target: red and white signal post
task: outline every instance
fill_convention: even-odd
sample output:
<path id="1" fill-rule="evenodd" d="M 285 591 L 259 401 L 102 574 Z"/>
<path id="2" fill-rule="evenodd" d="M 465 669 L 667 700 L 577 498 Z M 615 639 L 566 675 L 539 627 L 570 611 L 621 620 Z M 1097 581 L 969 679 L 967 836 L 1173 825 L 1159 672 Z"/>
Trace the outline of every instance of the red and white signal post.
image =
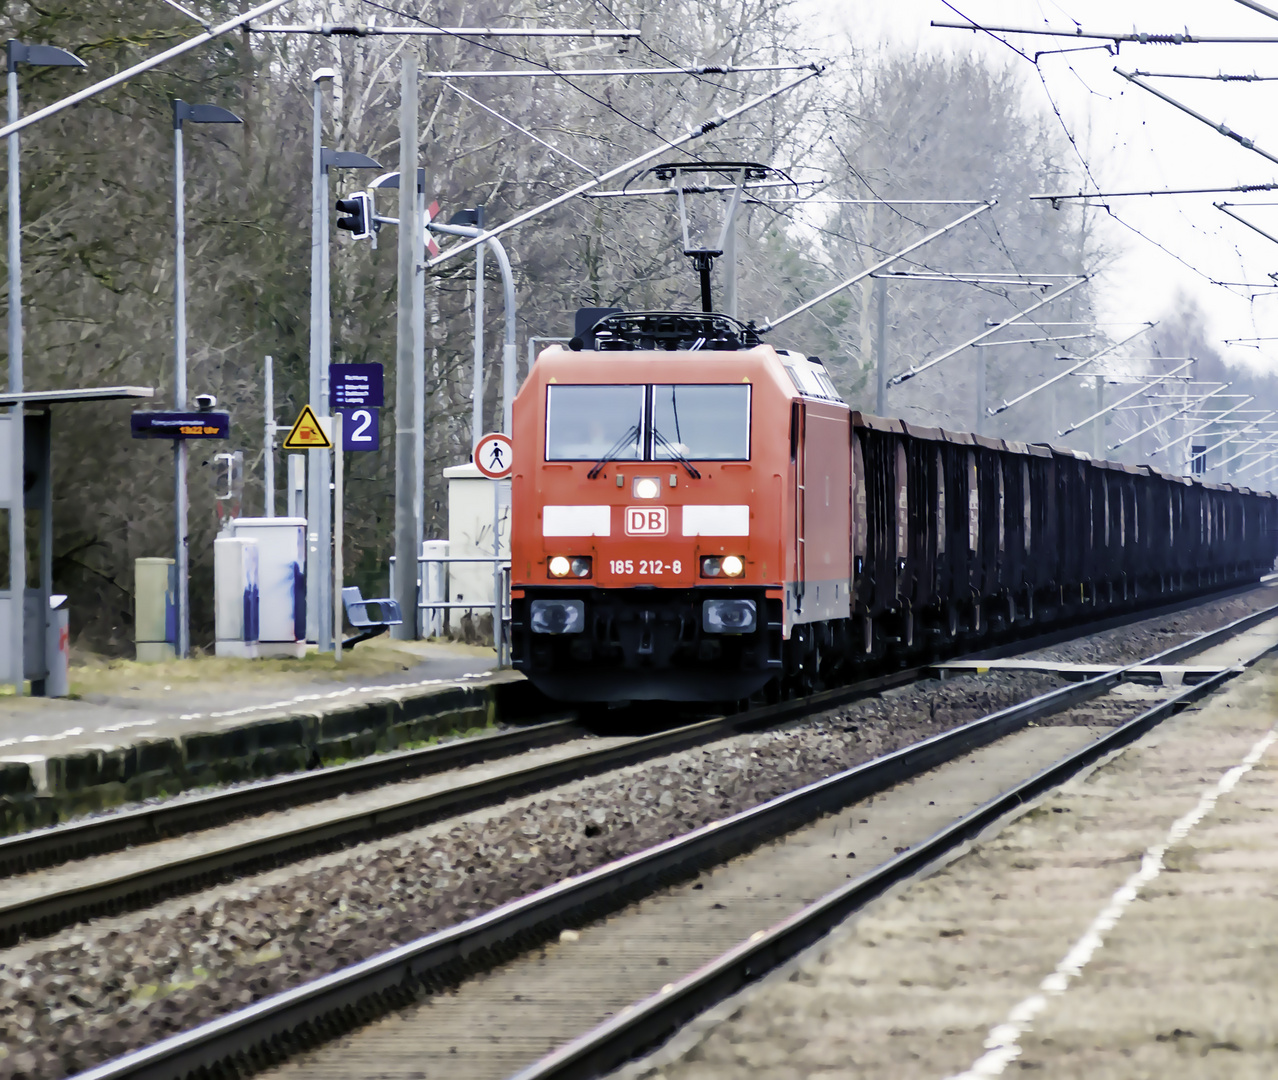
<path id="1" fill-rule="evenodd" d="M 503 594 L 500 561 L 500 517 L 502 488 L 509 492 L 509 485 L 501 483 L 511 475 L 513 457 L 513 445 L 510 437 L 502 432 L 484 434 L 476 443 L 473 455 L 473 462 L 482 474 L 493 481 L 493 634 L 499 665 L 505 662 L 503 630 Z"/>

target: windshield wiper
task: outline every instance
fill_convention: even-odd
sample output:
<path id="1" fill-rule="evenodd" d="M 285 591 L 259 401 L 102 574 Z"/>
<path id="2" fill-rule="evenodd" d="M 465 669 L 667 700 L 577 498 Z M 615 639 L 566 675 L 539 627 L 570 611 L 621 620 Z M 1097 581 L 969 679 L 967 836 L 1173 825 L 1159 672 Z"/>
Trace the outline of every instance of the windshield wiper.
<path id="1" fill-rule="evenodd" d="M 595 464 L 587 474 L 589 479 L 595 479 L 606 464 L 613 459 L 631 442 L 636 439 L 639 434 L 639 425 L 634 423 Z"/>
<path id="2" fill-rule="evenodd" d="M 659 431 L 654 428 L 653 433 L 654 440 L 660 443 L 662 448 L 666 450 L 672 459 L 682 464 L 691 478 L 700 479 L 701 474 L 674 444 Z"/>

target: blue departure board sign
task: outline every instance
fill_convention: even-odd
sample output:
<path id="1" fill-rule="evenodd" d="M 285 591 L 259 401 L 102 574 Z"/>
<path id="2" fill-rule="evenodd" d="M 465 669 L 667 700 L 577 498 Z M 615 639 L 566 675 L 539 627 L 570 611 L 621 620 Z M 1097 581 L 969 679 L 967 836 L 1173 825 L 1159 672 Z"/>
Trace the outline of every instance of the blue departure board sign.
<path id="1" fill-rule="evenodd" d="M 358 364 L 330 364 L 330 406 L 335 409 L 375 408 L 383 405 L 383 365 L 379 363 L 362 363 Z"/>

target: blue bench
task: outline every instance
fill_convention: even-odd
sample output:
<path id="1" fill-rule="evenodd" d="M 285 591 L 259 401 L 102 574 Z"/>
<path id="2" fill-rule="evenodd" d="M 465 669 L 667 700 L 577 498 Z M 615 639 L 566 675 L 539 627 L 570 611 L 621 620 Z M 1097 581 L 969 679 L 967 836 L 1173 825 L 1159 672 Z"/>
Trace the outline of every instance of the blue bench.
<path id="1" fill-rule="evenodd" d="M 343 640 L 343 647 L 350 647 L 383 633 L 391 626 L 401 624 L 403 620 L 399 603 L 391 598 L 364 599 L 358 586 L 342 588 L 342 598 L 347 619 L 353 627 L 361 632 L 352 638 Z M 377 618 L 370 617 L 369 606 L 377 606 Z"/>

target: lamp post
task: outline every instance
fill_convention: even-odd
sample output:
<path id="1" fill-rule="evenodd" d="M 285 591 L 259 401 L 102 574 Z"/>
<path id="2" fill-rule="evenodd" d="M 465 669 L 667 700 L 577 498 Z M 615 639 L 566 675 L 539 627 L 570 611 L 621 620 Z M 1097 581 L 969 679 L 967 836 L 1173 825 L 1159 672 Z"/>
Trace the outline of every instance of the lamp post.
<path id="1" fill-rule="evenodd" d="M 328 374 L 331 349 L 330 308 L 328 179 L 330 168 L 382 168 L 376 161 L 359 153 L 336 151 L 323 146 L 322 86 L 336 77 L 334 68 L 320 68 L 312 74 L 313 88 L 312 226 L 311 297 L 309 368 L 309 403 L 319 417 L 330 416 Z M 308 450 L 307 487 L 307 639 L 316 641 L 318 652 L 333 650 L 332 556 L 331 451 L 321 449 Z"/>
<path id="2" fill-rule="evenodd" d="M 242 123 L 241 119 L 227 110 L 214 105 L 192 105 L 175 98 L 173 105 L 175 156 L 175 407 L 179 412 L 187 407 L 187 376 L 185 297 L 185 243 L 183 123 Z M 188 500 L 187 483 L 188 450 L 184 439 L 174 439 L 175 508 L 175 547 L 177 626 L 176 655 L 186 659 L 190 649 Z"/>
<path id="3" fill-rule="evenodd" d="M 12 407 L 10 424 L 11 446 L 9 526 L 10 555 L 9 559 L 11 656 L 14 667 L 11 674 L 16 696 L 21 696 L 24 688 L 24 659 L 26 566 L 24 496 L 24 439 L 23 406 L 19 403 Z M 24 388 L 22 347 L 21 292 L 21 221 L 18 134 L 14 132 L 8 136 L 8 314 L 9 391 L 20 394 Z M 15 39 L 7 41 L 7 101 L 9 126 L 19 121 L 17 65 L 85 67 L 84 62 L 69 52 L 52 46 L 26 45 Z M 40 612 L 41 621 L 48 615 Z"/>

